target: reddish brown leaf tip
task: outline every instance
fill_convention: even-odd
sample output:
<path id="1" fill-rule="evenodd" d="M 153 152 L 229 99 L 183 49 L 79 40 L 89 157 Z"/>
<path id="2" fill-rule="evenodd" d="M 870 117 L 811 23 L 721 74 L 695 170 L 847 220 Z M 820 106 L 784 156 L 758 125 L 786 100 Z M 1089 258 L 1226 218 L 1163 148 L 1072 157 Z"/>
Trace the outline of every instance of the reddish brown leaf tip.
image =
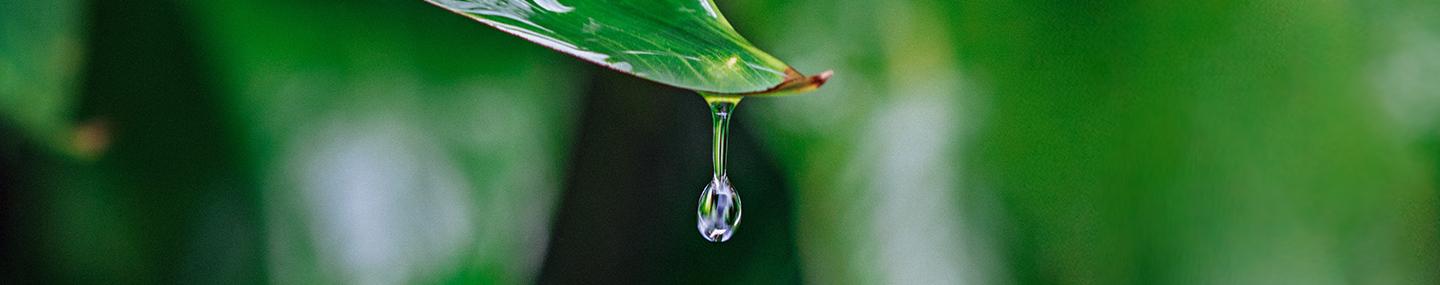
<path id="1" fill-rule="evenodd" d="M 821 86 L 827 82 L 829 78 L 834 74 L 833 70 L 828 70 L 816 75 L 811 77 L 811 81 L 815 86 L 817 88 Z"/>
<path id="2" fill-rule="evenodd" d="M 764 96 L 775 96 L 799 94 L 814 91 L 827 82 L 833 74 L 833 71 L 829 70 L 813 76 L 805 76 L 792 68 L 785 71 L 786 78 L 783 82 L 776 86 L 766 90 L 756 92 L 729 94 L 720 94 L 723 95 Z"/>

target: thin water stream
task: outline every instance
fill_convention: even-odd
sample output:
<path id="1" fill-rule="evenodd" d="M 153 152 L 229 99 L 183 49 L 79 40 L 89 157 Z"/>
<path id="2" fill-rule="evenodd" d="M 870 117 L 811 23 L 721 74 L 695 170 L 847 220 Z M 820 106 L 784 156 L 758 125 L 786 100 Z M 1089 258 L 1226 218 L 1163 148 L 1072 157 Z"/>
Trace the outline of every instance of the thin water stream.
<path id="1" fill-rule="evenodd" d="M 712 112 L 713 134 L 713 156 L 714 170 L 712 179 L 702 192 L 697 210 L 697 228 L 704 238 L 712 242 L 723 242 L 729 239 L 737 228 L 741 218 L 741 201 L 736 191 L 729 183 L 725 168 L 727 134 L 730 116 L 742 97 L 733 95 L 718 95 L 702 93 Z"/>

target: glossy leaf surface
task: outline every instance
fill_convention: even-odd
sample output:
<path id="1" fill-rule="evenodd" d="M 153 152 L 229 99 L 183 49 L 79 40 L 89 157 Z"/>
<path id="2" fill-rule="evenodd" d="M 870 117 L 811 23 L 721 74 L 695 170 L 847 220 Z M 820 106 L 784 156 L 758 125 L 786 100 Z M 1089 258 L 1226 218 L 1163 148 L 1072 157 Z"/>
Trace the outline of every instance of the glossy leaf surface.
<path id="1" fill-rule="evenodd" d="M 721 94 L 778 95 L 806 92 L 818 87 L 829 77 L 829 72 L 809 77 L 803 76 L 781 61 L 755 47 L 737 33 L 710 0 L 619 1 L 611 0 L 442 0 L 426 0 L 431 3 L 528 40 L 609 68 L 668 85 L 702 92 Z"/>

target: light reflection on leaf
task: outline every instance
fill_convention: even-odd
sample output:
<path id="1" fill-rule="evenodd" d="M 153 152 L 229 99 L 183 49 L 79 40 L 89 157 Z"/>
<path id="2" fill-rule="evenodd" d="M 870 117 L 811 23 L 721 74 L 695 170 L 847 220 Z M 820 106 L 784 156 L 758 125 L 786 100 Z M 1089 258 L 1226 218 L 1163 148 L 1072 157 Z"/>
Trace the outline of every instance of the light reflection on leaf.
<path id="1" fill-rule="evenodd" d="M 828 72 L 815 76 L 804 76 L 779 60 L 753 46 L 733 29 L 710 0 L 612 1 L 600 0 L 571 0 L 562 4 L 553 0 L 426 0 L 431 3 L 528 40 L 609 68 L 672 86 L 708 93 L 781 95 L 807 92 L 822 85 L 830 76 Z"/>

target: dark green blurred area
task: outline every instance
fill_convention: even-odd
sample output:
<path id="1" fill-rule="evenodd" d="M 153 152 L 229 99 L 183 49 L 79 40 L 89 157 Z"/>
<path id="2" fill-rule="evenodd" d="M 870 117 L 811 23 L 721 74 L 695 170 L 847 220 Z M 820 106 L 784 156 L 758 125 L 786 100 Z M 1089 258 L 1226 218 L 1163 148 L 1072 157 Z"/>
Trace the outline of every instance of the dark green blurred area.
<path id="1" fill-rule="evenodd" d="M 2 284 L 328 284 L 332 283 L 571 284 L 1440 284 L 1440 179 L 1440 3 L 1429 1 L 1100 1 L 738 0 L 717 2 L 740 34 L 805 73 L 834 69 L 837 74 L 824 89 L 799 96 L 746 99 L 739 108 L 729 161 L 732 182 L 745 200 L 744 222 L 730 243 L 706 243 L 693 228 L 695 201 L 709 177 L 709 118 L 700 96 L 600 68 L 417 1 L 363 0 L 332 3 L 282 1 L 22 0 L 0 5 L 0 277 Z"/>

